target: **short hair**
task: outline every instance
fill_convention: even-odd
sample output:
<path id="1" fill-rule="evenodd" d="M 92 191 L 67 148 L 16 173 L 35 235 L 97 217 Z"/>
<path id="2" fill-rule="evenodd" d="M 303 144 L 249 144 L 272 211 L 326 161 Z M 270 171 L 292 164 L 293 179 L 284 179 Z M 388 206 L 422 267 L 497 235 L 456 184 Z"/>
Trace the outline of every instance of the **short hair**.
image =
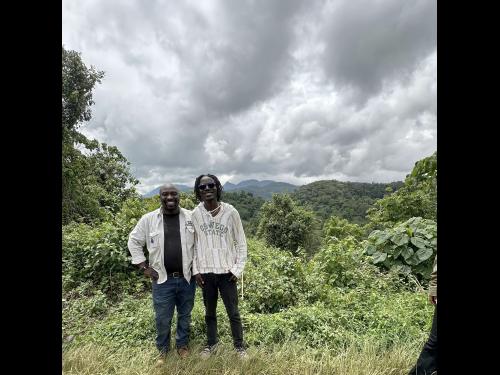
<path id="1" fill-rule="evenodd" d="M 205 176 L 209 177 L 213 179 L 216 185 L 217 191 L 217 199 L 219 202 L 223 191 L 223 188 L 219 180 L 215 175 L 209 174 L 202 174 L 196 178 L 194 186 L 194 191 L 196 198 L 200 203 L 202 200 L 198 187 L 199 187 L 201 178 Z"/>

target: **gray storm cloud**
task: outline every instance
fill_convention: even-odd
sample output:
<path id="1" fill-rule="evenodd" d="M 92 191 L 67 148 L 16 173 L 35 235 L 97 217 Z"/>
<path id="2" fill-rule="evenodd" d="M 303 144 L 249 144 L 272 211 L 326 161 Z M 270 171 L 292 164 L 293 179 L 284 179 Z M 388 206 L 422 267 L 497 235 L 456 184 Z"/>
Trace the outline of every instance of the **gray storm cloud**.
<path id="1" fill-rule="evenodd" d="M 326 47 L 324 53 L 324 69 L 332 80 L 343 86 L 352 87 L 364 99 L 379 92 L 386 80 L 404 80 L 406 76 L 412 72 L 418 63 L 436 49 L 437 12 L 435 0 L 422 0 L 407 2 L 396 0 L 376 1 L 362 0 L 335 2 L 333 6 L 325 12 L 324 35 Z"/>
<path id="2" fill-rule="evenodd" d="M 142 191 L 148 191 L 165 181 L 191 184 L 199 173 L 211 172 L 237 181 L 244 178 L 275 179 L 299 183 L 328 178 L 356 181 L 391 181 L 404 178 L 416 161 L 431 154 L 436 148 L 436 4 L 431 1 L 264 1 L 149 2 L 92 1 L 82 2 L 63 1 L 63 42 L 65 47 L 81 52 L 84 62 L 106 72 L 105 79 L 95 89 L 93 119 L 80 128 L 88 135 L 117 146 L 130 161 Z"/>

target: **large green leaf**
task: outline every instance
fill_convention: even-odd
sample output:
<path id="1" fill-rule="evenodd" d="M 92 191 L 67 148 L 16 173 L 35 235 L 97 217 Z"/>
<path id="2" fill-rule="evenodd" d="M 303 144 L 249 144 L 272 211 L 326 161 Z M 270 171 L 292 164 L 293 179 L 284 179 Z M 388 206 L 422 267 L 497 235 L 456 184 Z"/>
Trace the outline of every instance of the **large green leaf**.
<path id="1" fill-rule="evenodd" d="M 388 242 L 383 245 L 383 246 L 378 249 L 378 251 L 387 253 L 388 254 L 393 254 L 394 251 L 396 247 L 397 246 L 390 242 Z"/>
<path id="2" fill-rule="evenodd" d="M 375 230 L 371 232 L 368 237 L 369 239 L 378 237 L 381 232 L 380 230 Z"/>
<path id="3" fill-rule="evenodd" d="M 374 245 L 370 244 L 366 246 L 365 251 L 367 255 L 371 255 L 376 252 L 376 247 Z"/>
<path id="4" fill-rule="evenodd" d="M 427 246 L 426 241 L 419 237 L 412 237 L 410 240 L 410 242 L 418 248 L 424 248 Z"/>
<path id="5" fill-rule="evenodd" d="M 414 255 L 414 251 L 409 247 L 407 247 L 401 251 L 401 254 L 405 260 L 406 261 L 411 257 Z"/>
<path id="6" fill-rule="evenodd" d="M 379 263 L 384 262 L 387 257 L 387 255 L 386 253 L 382 253 L 377 251 L 372 255 L 373 261 L 374 265 L 375 264 Z"/>
<path id="7" fill-rule="evenodd" d="M 390 238 L 391 234 L 386 232 L 382 232 L 378 237 L 375 242 L 375 245 L 379 245 L 385 242 Z"/>
<path id="8" fill-rule="evenodd" d="M 404 260 L 410 265 L 419 265 L 417 264 L 421 263 L 419 259 L 416 254 L 414 254 L 409 258 Z"/>
<path id="9" fill-rule="evenodd" d="M 398 246 L 399 246 L 403 245 L 407 243 L 409 239 L 409 236 L 405 233 L 399 233 L 391 237 L 391 241 Z"/>
<path id="10" fill-rule="evenodd" d="M 404 246 L 400 246 L 396 247 L 392 253 L 393 257 L 395 258 L 399 257 L 400 254 L 401 256 L 401 252 L 406 248 L 408 247 L 406 246 L 402 245 Z"/>
<path id="11" fill-rule="evenodd" d="M 420 248 L 415 254 L 421 262 L 422 262 L 426 260 L 433 254 L 433 250 L 430 248 Z"/>

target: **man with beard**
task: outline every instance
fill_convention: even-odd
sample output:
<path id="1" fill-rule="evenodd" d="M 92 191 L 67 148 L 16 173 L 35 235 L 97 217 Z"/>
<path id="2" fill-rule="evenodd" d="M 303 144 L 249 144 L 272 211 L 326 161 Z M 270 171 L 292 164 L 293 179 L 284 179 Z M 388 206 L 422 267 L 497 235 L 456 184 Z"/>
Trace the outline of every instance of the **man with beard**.
<path id="1" fill-rule="evenodd" d="M 189 331 L 196 286 L 191 272 L 194 247 L 194 231 L 190 211 L 179 207 L 179 191 L 173 184 L 166 184 L 160 187 L 159 195 L 161 202 L 161 207 L 142 216 L 129 236 L 128 248 L 132 256 L 132 263 L 137 265 L 143 274 L 151 279 L 157 333 L 156 346 L 160 353 L 159 363 L 163 363 L 166 354 L 170 348 L 171 324 L 175 308 L 177 308 L 177 320 L 176 341 L 177 353 L 182 357 L 186 357 L 189 353 L 188 347 Z M 145 244 L 149 254 L 149 264 L 146 260 L 143 250 Z"/>

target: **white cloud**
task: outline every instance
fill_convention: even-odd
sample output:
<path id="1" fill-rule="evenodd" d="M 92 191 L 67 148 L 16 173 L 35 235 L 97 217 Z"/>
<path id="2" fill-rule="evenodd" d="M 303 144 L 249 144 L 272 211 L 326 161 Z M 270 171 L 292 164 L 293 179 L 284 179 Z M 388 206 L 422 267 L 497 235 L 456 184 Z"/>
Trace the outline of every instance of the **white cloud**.
<path id="1" fill-rule="evenodd" d="M 417 161 L 435 151 L 437 122 L 436 83 L 435 2 L 419 1 L 407 4 L 394 0 L 371 2 L 331 1 L 226 1 L 182 2 L 96 1 L 74 2 L 64 0 L 63 5 L 63 42 L 66 48 L 81 51 L 84 62 L 106 72 L 103 82 L 94 89 L 93 119 L 80 128 L 85 134 L 117 146 L 132 164 L 132 171 L 141 182 L 140 191 L 144 193 L 167 181 L 191 185 L 198 174 L 210 172 L 234 182 L 249 178 L 278 180 L 301 184 L 320 179 L 385 182 L 403 179 Z"/>

